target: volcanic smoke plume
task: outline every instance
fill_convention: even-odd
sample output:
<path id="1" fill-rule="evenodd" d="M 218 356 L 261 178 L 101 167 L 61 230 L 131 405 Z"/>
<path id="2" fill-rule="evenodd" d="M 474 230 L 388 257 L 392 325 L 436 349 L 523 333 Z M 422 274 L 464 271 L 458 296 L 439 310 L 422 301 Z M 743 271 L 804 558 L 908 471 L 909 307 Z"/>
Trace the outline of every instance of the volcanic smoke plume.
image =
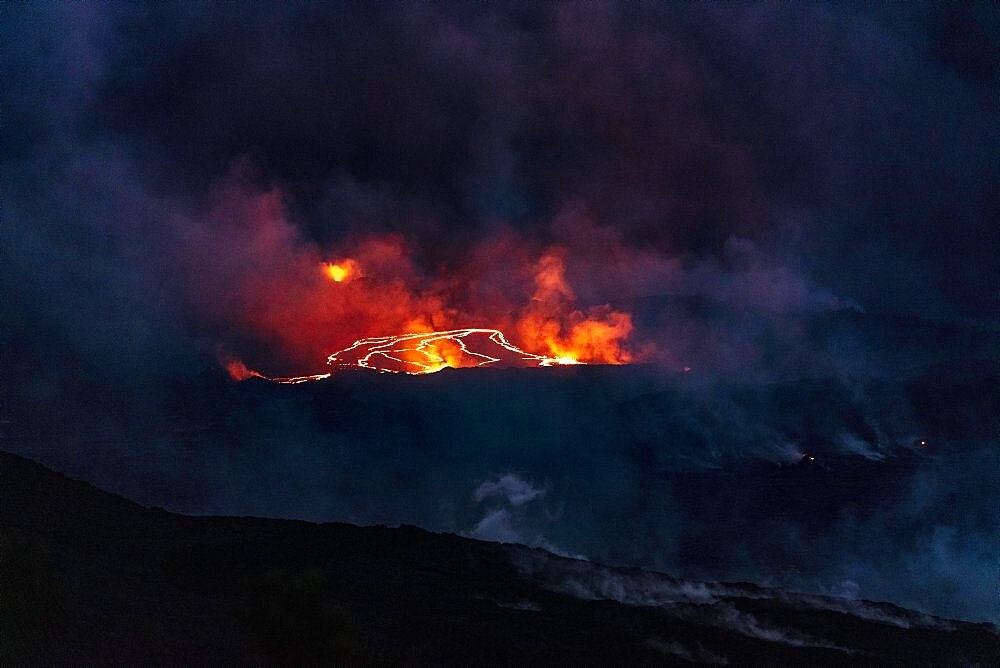
<path id="1" fill-rule="evenodd" d="M 992 155 L 996 75 L 982 55 L 994 52 L 996 16 L 983 9 L 918 5 L 890 16 L 823 5 L 776 7 L 515 3 L 477 11 L 421 2 L 352 9 L 293 3 L 231 12 L 222 7 L 41 5 L 7 13 L 3 63 L 9 68 L 3 170 L 5 220 L 4 284 L 20 286 L 5 302 L 12 340 L 63 340 L 69 356 L 127 376 L 141 367 L 197 366 L 219 349 L 268 374 L 315 373 L 329 355 L 365 338 L 468 328 L 496 329 L 529 354 L 594 363 L 660 362 L 674 368 L 781 374 L 857 363 L 858 355 L 818 350 L 795 322 L 772 327 L 776 315 L 850 309 L 948 318 L 992 318 L 998 305 L 995 251 L 996 191 L 1000 168 Z"/>
<path id="2" fill-rule="evenodd" d="M 648 357 L 655 351 L 651 345 L 631 346 L 632 322 L 630 314 L 615 309 L 610 304 L 580 305 L 567 276 L 568 249 L 554 244 L 537 251 L 513 234 L 473 242 L 468 258 L 453 266 L 442 265 L 432 273 L 419 268 L 403 235 L 366 236 L 341 248 L 322 250 L 318 244 L 305 241 L 290 222 L 279 191 L 250 195 L 228 188 L 217 195 L 219 203 L 210 214 L 227 233 L 220 240 L 198 234 L 184 249 L 180 264 L 187 267 L 190 298 L 209 307 L 201 315 L 208 321 L 216 320 L 221 331 L 237 331 L 273 346 L 288 366 L 275 371 L 314 369 L 329 357 L 332 364 L 421 374 L 450 366 L 544 366 L 580 363 L 620 364 Z M 236 380 L 252 376 L 230 358 L 239 352 L 227 347 L 222 360 Z M 205 267 L 215 267 L 216 296 L 206 299 Z M 413 345 L 390 346 L 387 337 L 409 337 Z M 464 334 L 415 338 L 419 335 L 460 331 Z M 243 261 L 221 262 L 234 255 Z"/>

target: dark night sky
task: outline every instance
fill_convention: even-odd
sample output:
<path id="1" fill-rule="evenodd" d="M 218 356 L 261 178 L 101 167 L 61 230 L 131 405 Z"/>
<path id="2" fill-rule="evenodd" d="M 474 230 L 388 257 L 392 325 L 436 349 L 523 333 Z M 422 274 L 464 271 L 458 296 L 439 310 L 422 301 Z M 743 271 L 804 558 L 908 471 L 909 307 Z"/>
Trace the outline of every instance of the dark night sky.
<path id="1" fill-rule="evenodd" d="M 752 247 L 755 261 L 784 270 L 805 286 L 866 310 L 995 321 L 1000 308 L 998 123 L 998 11 L 994 5 L 911 5 L 884 12 L 857 6 L 568 5 L 504 4 L 485 12 L 471 6 L 424 3 L 195 5 L 154 3 L 112 7 L 39 4 L 4 8 L 4 284 L 14 287 L 2 314 L 90 349 L 118 348 L 122 336 L 187 350 L 202 323 L 183 307 L 178 278 L 164 268 L 175 260 L 177 214 L 208 227 L 206 198 L 239 163 L 252 173 L 247 189 L 279 187 L 287 194 L 289 217 L 308 239 L 327 247 L 352 235 L 401 230 L 412 242 L 418 261 L 429 267 L 462 257 L 474 240 L 506 226 L 538 244 L 566 240 L 552 223 L 566 208 L 582 208 L 597 224 L 620 231 L 625 244 L 703 268 L 686 291 L 711 294 L 734 268 L 733 247 Z M 80 333 L 80 320 L 101 322 L 100 332 Z"/>
<path id="2" fill-rule="evenodd" d="M 927 425 L 961 423 L 919 415 L 920 399 L 901 377 L 916 368 L 962 357 L 995 359 L 1000 305 L 1000 11 L 996 3 L 905 3 L 886 8 L 847 3 L 412 3 L 18 3 L 0 7 L 2 249 L 0 315 L 4 401 L 48 416 L 79 443 L 10 446 L 141 498 L 191 512 L 239 512 L 361 521 L 397 521 L 407 500 L 387 497 L 403 477 L 440 506 L 405 520 L 436 528 L 473 531 L 440 509 L 480 492 L 509 500 L 543 480 L 552 507 L 591 496 L 592 512 L 543 529 L 567 550 L 683 571 L 683 540 L 671 534 L 711 519 L 681 508 L 698 487 L 677 478 L 662 517 L 647 505 L 602 514 L 601 503 L 660 484 L 636 472 L 654 465 L 652 433 L 696 441 L 711 453 L 682 454 L 668 469 L 721 470 L 735 462 L 782 459 L 758 440 L 820 430 L 815 423 L 852 416 L 817 447 L 879 463 Z M 633 313 L 633 345 L 659 365 L 690 364 L 720 384 L 653 400 L 631 385 L 608 424 L 632 414 L 644 435 L 612 444 L 560 478 L 550 424 L 521 457 L 492 449 L 454 475 L 462 434 L 443 432 L 449 456 L 337 454 L 351 475 L 333 485 L 347 502 L 305 500 L 325 488 L 319 479 L 298 480 L 300 499 L 266 495 L 241 503 L 239 490 L 280 488 L 270 472 L 334 466 L 325 454 L 302 454 L 310 439 L 337 439 L 332 427 L 271 416 L 254 452 L 225 470 L 216 452 L 194 454 L 174 444 L 135 445 L 144 421 L 170 412 L 170 383 L 199 377 L 224 347 L 275 373 L 311 369 L 275 343 L 281 336 L 243 321 L 254 282 L 278 285 L 289 258 L 310 257 L 396 233 L 409 251 L 393 270 L 422 290 L 445 295 L 457 313 L 507 312 L 521 285 L 501 260 L 532 258 L 555 244 L 567 251 L 567 274 L 582 308 L 607 304 Z M 718 576 L 769 578 L 807 585 L 846 578 L 866 592 L 952 614 L 998 619 L 991 600 L 955 601 L 995 581 L 987 491 L 996 471 L 994 421 L 952 429 L 954 465 L 908 468 L 879 513 L 846 517 L 811 543 L 794 517 L 769 525 L 759 541 L 720 557 Z M 836 378 L 836 417 L 811 414 L 794 430 L 782 422 L 792 399 L 749 402 L 734 385 L 804 378 Z M 766 543 L 832 551 L 858 527 L 875 528 L 886 541 L 859 546 L 814 581 L 766 572 Z M 510 522 L 542 522 L 516 504 L 474 525 L 484 537 L 524 536 Z M 885 569 L 923 569 L 947 584 L 922 593 L 865 561 L 890 553 Z M 626 546 L 599 527 L 629 515 L 647 523 L 647 535 Z M 893 534 L 926 507 L 940 509 L 928 526 Z M 218 477 L 188 478 L 184 466 L 218 467 Z M 546 409 L 572 426 L 574 409 L 555 401 Z M 926 563 L 919 542 L 953 556 Z M 87 428 L 106 445 L 84 452 Z M 616 483 L 588 474 L 623 470 Z M 901 385 L 871 391 L 870 378 Z M 949 503 L 963 509 L 964 519 L 947 516 Z M 357 337 L 340 319 L 337 337 Z M 490 257 L 497 239 L 510 256 Z M 181 478 L 200 492 L 171 488 Z"/>

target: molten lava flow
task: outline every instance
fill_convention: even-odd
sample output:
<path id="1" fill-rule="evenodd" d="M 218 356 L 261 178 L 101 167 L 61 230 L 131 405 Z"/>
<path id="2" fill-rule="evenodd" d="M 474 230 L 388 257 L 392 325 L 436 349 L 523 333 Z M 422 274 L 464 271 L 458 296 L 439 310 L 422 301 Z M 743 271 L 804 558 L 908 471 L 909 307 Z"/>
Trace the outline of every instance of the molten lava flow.
<path id="1" fill-rule="evenodd" d="M 548 357 L 527 352 L 511 344 L 499 329 L 468 328 L 426 333 L 415 333 L 358 340 L 351 346 L 330 356 L 327 362 L 333 366 L 366 368 L 382 372 L 403 373 L 416 375 L 437 372 L 444 368 L 475 367 L 499 363 L 498 366 L 548 366 L 581 363 L 572 357 Z"/>
<path id="2" fill-rule="evenodd" d="M 329 373 L 325 373 L 323 374 L 316 374 L 292 377 L 271 377 L 267 379 L 278 383 L 287 384 L 296 384 L 329 378 L 332 375 Z"/>
<path id="3" fill-rule="evenodd" d="M 624 346 L 632 331 L 631 316 L 604 305 L 582 310 L 574 308 L 576 297 L 566 277 L 564 253 L 556 248 L 542 255 L 529 271 L 535 287 L 528 304 L 519 309 L 493 303 L 478 310 L 473 303 L 462 308 L 450 307 L 447 290 L 431 288 L 422 292 L 411 290 L 402 278 L 391 273 L 405 260 L 399 240 L 374 242 L 363 249 L 361 262 L 353 259 L 321 263 L 322 275 L 340 286 L 292 286 L 281 295 L 265 291 L 273 308 L 263 322 L 287 342 L 320 342 L 328 331 L 342 332 L 347 325 L 369 335 L 326 358 L 333 367 L 351 367 L 415 375 L 437 372 L 445 368 L 478 367 L 483 365 L 537 367 L 590 363 L 625 364 L 634 358 Z M 455 320 L 495 322 L 492 312 L 500 314 L 501 324 L 514 326 L 524 349 L 512 344 L 498 328 L 455 328 Z M 233 378 L 265 377 L 236 360 L 226 364 Z M 292 384 L 328 378 L 330 373 L 269 378 L 275 382 Z M 411 333 L 388 336 L 370 336 L 390 328 L 407 330 Z M 362 261 L 367 270 L 362 281 L 352 281 L 361 277 Z M 260 314 L 260 305 L 255 301 L 255 312 Z"/>
<path id="4" fill-rule="evenodd" d="M 548 357 L 527 352 L 510 343 L 499 329 L 467 328 L 444 331 L 408 334 L 362 339 L 343 350 L 329 356 L 327 364 L 337 367 L 370 369 L 378 372 L 417 375 L 432 373 L 448 368 L 475 367 L 493 364 L 504 367 L 540 367 L 584 364 L 571 356 Z M 240 381 L 253 377 L 264 378 L 281 384 L 296 384 L 330 378 L 331 373 L 289 377 L 268 377 L 247 367 L 237 359 L 225 363 L 232 379 Z"/>

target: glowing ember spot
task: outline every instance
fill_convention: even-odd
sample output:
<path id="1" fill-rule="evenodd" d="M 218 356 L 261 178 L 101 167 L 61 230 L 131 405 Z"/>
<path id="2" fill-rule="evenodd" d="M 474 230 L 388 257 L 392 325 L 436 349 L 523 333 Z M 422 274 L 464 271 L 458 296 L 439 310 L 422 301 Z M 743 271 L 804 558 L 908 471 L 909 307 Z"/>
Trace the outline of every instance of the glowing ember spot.
<path id="1" fill-rule="evenodd" d="M 384 372 L 419 375 L 436 372 L 445 368 L 476 367 L 488 365 L 525 367 L 582 364 L 577 359 L 568 356 L 548 357 L 527 352 L 511 344 L 498 329 L 469 328 L 425 333 L 415 333 L 358 340 L 351 346 L 330 356 L 327 363 L 335 366 L 364 368 Z"/>
<path id="2" fill-rule="evenodd" d="M 359 274 L 359 268 L 357 263 L 351 259 L 347 259 L 338 263 L 327 262 L 323 264 L 323 270 L 327 277 L 333 281 L 339 283 L 347 281 L 355 277 Z"/>

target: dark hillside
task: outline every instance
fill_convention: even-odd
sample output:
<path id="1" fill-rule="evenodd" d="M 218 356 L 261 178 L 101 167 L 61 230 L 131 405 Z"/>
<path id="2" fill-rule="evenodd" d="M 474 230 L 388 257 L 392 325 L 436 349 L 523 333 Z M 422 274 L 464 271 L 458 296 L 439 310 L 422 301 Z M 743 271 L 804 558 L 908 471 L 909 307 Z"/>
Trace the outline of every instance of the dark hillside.
<path id="1" fill-rule="evenodd" d="M 645 571 L 609 568 L 554 556 L 544 551 L 436 534 L 410 527 L 385 528 L 249 518 L 187 517 L 142 507 L 14 455 L 0 453 L 0 476 L 3 559 L 2 663 L 309 663 L 351 658 L 395 662 L 550 662 L 554 663 L 771 661 L 850 664 L 860 659 L 896 663 L 988 662 L 1000 654 L 1000 637 L 991 626 L 944 621 L 887 605 L 788 594 L 752 586 L 687 582 Z"/>

